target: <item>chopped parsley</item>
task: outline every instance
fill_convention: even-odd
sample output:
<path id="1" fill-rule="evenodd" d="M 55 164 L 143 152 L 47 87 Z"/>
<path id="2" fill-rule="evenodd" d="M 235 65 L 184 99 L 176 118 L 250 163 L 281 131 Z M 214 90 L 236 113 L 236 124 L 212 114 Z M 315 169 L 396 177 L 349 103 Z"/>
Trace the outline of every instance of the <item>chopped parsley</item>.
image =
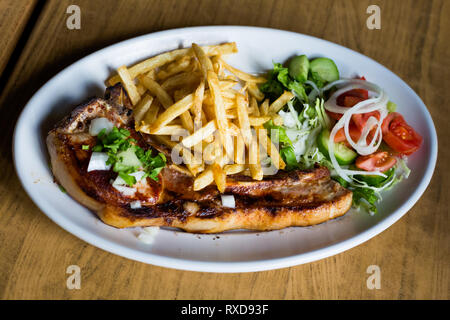
<path id="1" fill-rule="evenodd" d="M 143 178 L 149 177 L 158 182 L 158 175 L 165 166 L 167 158 L 162 153 L 152 156 L 152 151 L 143 149 L 137 145 L 137 141 L 130 137 L 130 132 L 126 129 L 114 127 L 108 134 L 105 128 L 101 130 L 97 137 L 98 139 L 97 145 L 91 149 L 95 152 L 105 152 L 109 155 L 106 163 L 112 166 L 114 172 L 117 172 L 120 177 L 125 181 L 127 185 L 132 186 L 136 183 L 136 177 L 129 175 L 142 169 L 145 173 Z"/>
<path id="2" fill-rule="evenodd" d="M 89 150 L 90 146 L 89 148 L 89 145 L 82 145 L 82 150 Z"/>

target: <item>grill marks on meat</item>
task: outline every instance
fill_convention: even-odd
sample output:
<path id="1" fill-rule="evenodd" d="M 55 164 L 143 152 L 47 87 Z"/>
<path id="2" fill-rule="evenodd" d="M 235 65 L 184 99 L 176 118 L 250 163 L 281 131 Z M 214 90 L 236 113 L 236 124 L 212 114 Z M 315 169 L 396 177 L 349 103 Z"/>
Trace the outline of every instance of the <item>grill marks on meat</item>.
<path id="1" fill-rule="evenodd" d="M 308 171 L 281 171 L 273 176 L 267 176 L 261 181 L 255 181 L 244 175 L 227 176 L 227 184 L 225 193 L 235 195 L 236 208 L 226 208 L 221 205 L 220 195 L 213 184 L 199 191 L 193 191 L 193 177 L 169 164 L 161 171 L 158 182 L 147 177 L 147 187 L 139 190 L 133 197 L 127 197 L 112 187 L 110 181 L 117 176 L 113 171 L 86 171 L 91 152 L 80 149 L 82 145 L 95 146 L 96 140 L 87 133 L 91 119 L 99 117 L 107 117 L 116 126 L 128 129 L 141 147 L 145 148 L 149 145 L 160 151 L 167 151 L 148 135 L 143 137 L 133 130 L 131 104 L 125 91 L 119 84 L 106 90 L 105 99 L 95 98 L 77 107 L 50 132 L 47 138 L 47 143 L 56 180 L 62 185 L 73 198 L 92 210 L 107 224 L 121 228 L 137 226 L 169 226 L 183 229 L 189 232 L 220 232 L 232 229 L 274 230 L 290 226 L 305 226 L 320 223 L 345 214 L 351 206 L 352 193 L 332 180 L 327 169 L 320 166 Z M 142 205 L 141 209 L 131 209 L 129 203 L 139 199 Z"/>

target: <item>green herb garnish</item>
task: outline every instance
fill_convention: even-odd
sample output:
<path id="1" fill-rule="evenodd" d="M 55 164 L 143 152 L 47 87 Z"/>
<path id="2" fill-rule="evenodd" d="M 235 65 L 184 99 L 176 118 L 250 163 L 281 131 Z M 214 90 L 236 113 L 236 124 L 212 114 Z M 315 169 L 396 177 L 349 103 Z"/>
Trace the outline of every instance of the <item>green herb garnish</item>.
<path id="1" fill-rule="evenodd" d="M 145 151 L 137 145 L 137 141 L 130 137 L 130 132 L 125 129 L 114 127 L 108 134 L 105 129 L 101 130 L 97 137 L 98 141 L 97 145 L 92 148 L 93 151 L 100 152 L 106 152 L 108 155 L 108 159 L 106 163 L 112 165 L 113 171 L 118 173 L 118 174 L 129 186 L 133 186 L 136 182 L 136 178 L 130 174 L 142 169 L 145 173 L 144 178 L 149 177 L 158 182 L 158 175 L 162 169 L 166 164 L 166 157 L 161 153 L 155 156 L 152 156 L 152 151 L 150 150 Z"/>

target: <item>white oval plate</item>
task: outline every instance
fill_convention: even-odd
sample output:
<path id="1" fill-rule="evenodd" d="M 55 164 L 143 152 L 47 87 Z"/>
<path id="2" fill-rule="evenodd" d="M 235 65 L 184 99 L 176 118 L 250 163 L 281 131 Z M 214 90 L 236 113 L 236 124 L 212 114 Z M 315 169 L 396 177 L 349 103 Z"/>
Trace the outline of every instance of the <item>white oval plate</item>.
<path id="1" fill-rule="evenodd" d="M 406 213 L 418 200 L 428 185 L 433 173 L 437 156 L 437 136 L 431 117 L 424 104 L 411 88 L 397 76 L 378 63 L 363 55 L 333 43 L 301 34 L 271 29 L 234 26 L 214 26 L 178 29 L 154 33 L 127 40 L 98 51 L 69 66 L 50 80 L 33 96 L 24 109 L 16 125 L 13 148 L 15 165 L 19 177 L 26 191 L 41 210 L 58 225 L 76 236 L 93 245 L 113 253 L 138 261 L 171 268 L 210 272 L 245 272 L 275 269 L 310 262 L 336 254 L 360 244 L 386 229 Z M 63 193 L 53 181 L 44 140 L 49 129 L 75 106 L 93 95 L 103 96 L 104 82 L 116 68 L 122 65 L 130 65 L 159 53 L 182 47 L 190 47 L 193 41 L 201 45 L 222 43 L 236 40 L 240 52 L 228 58 L 229 64 L 249 72 L 259 72 L 271 69 L 272 61 L 283 62 L 293 55 L 305 54 L 309 57 L 326 56 L 335 61 L 343 77 L 361 75 L 386 89 L 389 95 L 405 118 L 425 139 L 422 148 L 410 157 L 409 165 L 412 170 L 410 177 L 384 196 L 377 215 L 371 216 L 366 213 L 350 211 L 343 217 L 313 227 L 293 228 L 268 232 L 233 232 L 216 235 L 199 235 L 164 229 L 157 234 L 154 244 L 147 245 L 137 240 L 138 229 L 119 230 L 104 224 L 91 212 Z"/>

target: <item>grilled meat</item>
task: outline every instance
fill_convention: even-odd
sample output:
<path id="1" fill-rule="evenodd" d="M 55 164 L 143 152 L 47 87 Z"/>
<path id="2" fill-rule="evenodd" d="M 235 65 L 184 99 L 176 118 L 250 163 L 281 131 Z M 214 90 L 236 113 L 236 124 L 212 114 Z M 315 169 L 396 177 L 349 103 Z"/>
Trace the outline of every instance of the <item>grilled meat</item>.
<path id="1" fill-rule="evenodd" d="M 243 175 L 227 176 L 226 194 L 234 194 L 236 202 L 236 208 L 222 207 L 220 194 L 214 184 L 199 191 L 193 191 L 193 177 L 178 167 L 169 163 L 160 173 L 158 182 L 147 178 L 145 183 L 137 187 L 137 192 L 132 196 L 125 196 L 113 187 L 110 182 L 117 175 L 111 171 L 87 171 L 91 151 L 82 150 L 81 145 L 95 146 L 96 140 L 87 133 L 91 119 L 99 117 L 107 117 L 115 126 L 129 130 L 140 146 L 146 149 L 152 147 L 163 151 L 167 151 L 148 136 L 143 137 L 133 129 L 132 111 L 130 102 L 125 91 L 119 84 L 107 89 L 104 99 L 96 98 L 78 107 L 48 134 L 47 143 L 55 178 L 73 198 L 95 212 L 104 223 L 120 228 L 139 226 L 166 226 L 180 228 L 190 232 L 208 233 L 236 229 L 270 230 L 293 226 L 304 226 L 317 224 L 342 215 L 351 207 L 352 193 L 330 179 L 329 170 L 323 167 L 317 167 L 308 171 L 281 171 L 273 176 L 267 176 L 260 182 Z M 130 203 L 137 200 L 141 202 L 142 207 L 138 209 L 130 209 Z"/>

